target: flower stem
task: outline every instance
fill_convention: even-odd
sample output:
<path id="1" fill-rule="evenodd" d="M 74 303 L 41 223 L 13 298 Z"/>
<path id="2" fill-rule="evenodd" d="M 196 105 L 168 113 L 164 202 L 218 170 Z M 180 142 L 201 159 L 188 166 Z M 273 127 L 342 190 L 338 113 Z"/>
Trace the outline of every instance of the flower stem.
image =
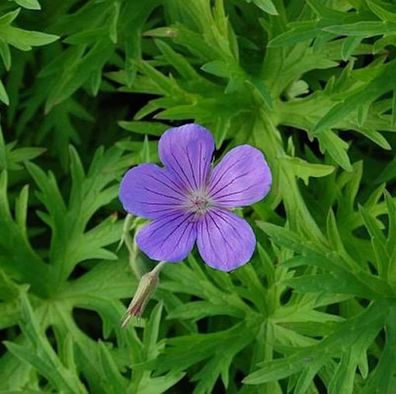
<path id="1" fill-rule="evenodd" d="M 162 268 L 163 268 L 166 263 L 165 261 L 162 261 L 160 262 L 155 266 L 151 272 L 152 273 L 159 273 Z"/>
<path id="2" fill-rule="evenodd" d="M 131 229 L 136 231 L 138 218 L 136 218 L 132 215 L 128 214 L 125 219 L 123 229 L 121 244 L 124 242 L 128 250 L 129 256 L 128 260 L 132 271 L 137 279 L 140 279 L 143 275 L 145 271 L 141 265 L 138 259 L 138 249 L 135 241 L 131 235 Z"/>

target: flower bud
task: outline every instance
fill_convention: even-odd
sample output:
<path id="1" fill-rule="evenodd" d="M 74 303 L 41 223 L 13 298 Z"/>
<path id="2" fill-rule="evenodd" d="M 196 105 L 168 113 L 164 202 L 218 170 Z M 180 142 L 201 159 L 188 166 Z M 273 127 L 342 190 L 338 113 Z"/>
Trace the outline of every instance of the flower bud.
<path id="1" fill-rule="evenodd" d="M 143 275 L 141 278 L 136 291 L 132 300 L 129 305 L 127 310 L 125 319 L 123 320 L 122 327 L 126 327 L 129 321 L 133 316 L 137 317 L 141 316 L 144 310 L 147 303 L 153 294 L 159 282 L 158 270 L 155 269 Z"/>

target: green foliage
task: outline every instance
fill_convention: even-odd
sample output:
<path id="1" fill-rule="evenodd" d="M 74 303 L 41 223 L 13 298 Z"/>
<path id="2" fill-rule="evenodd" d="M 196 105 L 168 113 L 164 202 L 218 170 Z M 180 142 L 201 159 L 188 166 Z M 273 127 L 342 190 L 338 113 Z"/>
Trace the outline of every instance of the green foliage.
<path id="1" fill-rule="evenodd" d="M 85 0 L 7 0 L 0 3 L 0 295 L 0 392 L 128 393 L 147 394 L 170 392 L 216 393 L 322 393 L 393 393 L 396 386 L 396 203 L 394 195 L 396 175 L 396 78 L 396 4 L 379 0 L 300 1 L 296 0 L 171 0 Z M 274 181 L 271 193 L 265 200 L 240 212 L 253 225 L 259 244 L 250 264 L 228 275 L 206 267 L 195 252 L 184 263 L 167 265 L 161 272 L 159 286 L 142 319 L 133 321 L 127 329 L 121 328 L 121 318 L 137 284 L 138 277 L 153 265 L 137 248 L 133 236 L 145 221 L 125 215 L 117 199 L 120 177 L 131 166 L 148 161 L 157 162 L 157 140 L 168 127 L 192 121 L 202 124 L 214 132 L 217 147 L 222 153 L 239 144 L 250 143 L 263 151 L 272 169 Z"/>

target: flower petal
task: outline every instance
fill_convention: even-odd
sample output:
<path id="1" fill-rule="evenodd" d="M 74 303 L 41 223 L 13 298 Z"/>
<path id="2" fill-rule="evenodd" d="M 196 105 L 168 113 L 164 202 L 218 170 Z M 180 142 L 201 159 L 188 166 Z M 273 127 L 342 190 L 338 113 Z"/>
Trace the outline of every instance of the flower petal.
<path id="1" fill-rule="evenodd" d="M 251 227 L 246 221 L 226 210 L 220 209 L 212 209 L 198 222 L 197 245 L 200 253 L 204 261 L 210 266 L 219 270 L 228 272 L 241 266 L 249 261 L 254 251 L 256 242 L 255 236 Z"/>
<path id="2" fill-rule="evenodd" d="M 223 207 L 235 207 L 249 205 L 261 200 L 269 191 L 271 187 L 272 179 L 271 173 L 263 155 L 259 150 L 249 145 L 243 145 L 230 150 L 212 172 L 210 180 L 209 193 L 211 198 L 215 201 L 216 205 Z"/>
<path id="3" fill-rule="evenodd" d="M 186 258 L 193 248 L 196 238 L 196 222 L 192 220 L 194 215 L 192 213 L 178 212 L 173 212 L 168 215 L 154 221 L 141 229 L 137 235 L 136 240 L 139 247 L 147 256 L 154 260 L 170 262 L 177 262 Z"/>
<path id="4" fill-rule="evenodd" d="M 207 180 L 214 148 L 214 141 L 210 132 L 201 126 L 196 124 L 188 124 L 183 126 L 170 129 L 163 134 L 159 142 L 159 155 L 162 162 L 167 168 L 175 174 L 181 184 L 183 184 L 186 190 L 196 190 L 203 186 Z"/>
<path id="5" fill-rule="evenodd" d="M 142 164 L 131 169 L 125 174 L 121 182 L 119 197 L 126 211 L 135 215 L 153 219 L 158 218 L 166 214 L 167 212 L 179 209 L 180 205 L 184 203 L 185 199 L 183 189 L 172 173 L 168 173 L 168 171 L 153 164 Z"/>

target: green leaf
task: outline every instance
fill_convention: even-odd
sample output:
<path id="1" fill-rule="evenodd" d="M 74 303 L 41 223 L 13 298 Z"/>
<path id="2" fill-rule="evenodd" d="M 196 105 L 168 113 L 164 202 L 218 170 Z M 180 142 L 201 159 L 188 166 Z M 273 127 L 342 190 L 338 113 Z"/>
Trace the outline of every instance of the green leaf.
<path id="1" fill-rule="evenodd" d="M 206 63 L 202 66 L 201 65 L 201 70 L 213 75 L 224 78 L 228 78 L 229 74 L 228 67 L 226 63 L 221 61 L 214 61 Z"/>
<path id="2" fill-rule="evenodd" d="M 29 31 L 14 27 L 9 24 L 18 15 L 13 12 L 3 16 L 0 20 L 0 33 L 4 38 L 5 42 L 23 51 L 28 51 L 32 49 L 32 47 L 45 45 L 56 41 L 59 37 L 55 35 L 34 31 Z"/>
<path id="3" fill-rule="evenodd" d="M 310 252 L 306 256 L 296 257 L 284 263 L 289 268 L 305 265 L 314 266 L 329 271 L 331 274 L 309 275 L 285 280 L 292 286 L 302 291 L 313 292 L 320 292 L 321 287 L 332 293 L 353 294 L 363 297 L 378 298 L 383 295 L 385 297 L 393 292 L 385 281 L 363 271 L 354 272 L 342 265 L 344 263 L 339 259 L 329 259 L 323 255 Z"/>
<path id="4" fill-rule="evenodd" d="M 171 366 L 174 371 L 183 370 L 197 363 L 202 360 L 209 359 L 205 367 L 200 372 L 195 375 L 194 379 L 199 381 L 198 387 L 200 391 L 211 392 L 216 381 L 220 374 L 224 374 L 231 367 L 231 363 L 236 354 L 252 340 L 251 333 L 242 325 L 237 325 L 223 332 L 212 333 L 207 335 L 202 334 L 198 334 L 170 339 L 167 342 L 168 349 L 159 356 L 158 363 L 161 369 L 167 369 Z"/>
<path id="5" fill-rule="evenodd" d="M 396 8 L 394 4 L 391 4 L 383 1 L 377 0 L 367 0 L 367 4 L 371 11 L 381 19 L 384 21 L 393 22 L 391 23 L 396 23 Z"/>
<path id="6" fill-rule="evenodd" d="M 156 358 L 159 354 L 159 347 L 157 343 L 158 341 L 161 319 L 163 306 L 162 303 L 158 303 L 151 313 L 150 318 L 145 328 L 143 340 L 145 359 L 148 360 Z"/>
<path id="7" fill-rule="evenodd" d="M 5 67 L 7 71 L 9 71 L 11 67 L 11 55 L 9 47 L 3 40 L 0 40 L 0 55 L 3 61 Z"/>
<path id="8" fill-rule="evenodd" d="M 208 316 L 225 315 L 240 317 L 244 316 L 238 308 L 233 308 L 232 306 L 220 305 L 214 305 L 209 302 L 203 301 L 196 301 L 189 303 L 183 304 L 178 307 L 169 313 L 167 317 L 169 319 L 189 319 L 198 320 Z"/>
<path id="9" fill-rule="evenodd" d="M 21 10 L 19 9 L 17 9 L 1 16 L 0 19 L 0 27 L 10 25 L 18 16 Z"/>
<path id="10" fill-rule="evenodd" d="M 18 225 L 22 231 L 26 234 L 26 224 L 28 209 L 28 195 L 29 189 L 28 185 L 25 185 L 22 189 L 16 201 L 15 208 L 15 220 Z"/>
<path id="11" fill-rule="evenodd" d="M 334 167 L 329 165 L 309 163 L 299 158 L 286 156 L 288 157 L 282 157 L 282 161 L 284 161 L 288 171 L 292 171 L 295 175 L 303 180 L 306 185 L 308 185 L 309 177 L 322 177 L 326 176 L 330 174 L 334 171 Z"/>
<path id="12" fill-rule="evenodd" d="M 109 27 L 109 36 L 111 40 L 114 44 L 116 44 L 118 40 L 118 28 L 120 12 L 120 1 L 119 3 L 118 1 L 113 3 L 113 9 L 114 7 L 113 13 Z"/>
<path id="13" fill-rule="evenodd" d="M 271 223 L 267 223 L 260 221 L 257 222 L 258 227 L 262 229 L 266 233 L 273 239 L 275 243 L 300 253 L 308 249 L 309 251 L 309 245 L 300 237 L 295 233 L 285 228 L 275 225 Z"/>
<path id="14" fill-rule="evenodd" d="M 278 11 L 277 11 L 275 6 L 271 0 L 252 0 L 254 4 L 255 4 L 261 9 L 265 12 L 271 15 L 278 15 Z"/>
<path id="15" fill-rule="evenodd" d="M 9 105 L 9 98 L 6 91 L 4 86 L 1 80 L 0 81 L 0 102 L 1 100 L 4 104 Z"/>
<path id="16" fill-rule="evenodd" d="M 395 62 L 391 62 L 383 66 L 380 74 L 372 80 L 356 93 L 349 95 L 347 100 L 336 105 L 323 117 L 320 120 L 312 130 L 313 134 L 319 134 L 343 121 L 352 111 L 356 110 L 359 106 L 367 104 L 373 101 L 386 92 L 393 89 L 394 85 L 392 77 L 395 71 Z"/>
<path id="17" fill-rule="evenodd" d="M 9 157 L 12 162 L 16 163 L 29 161 L 39 156 L 44 153 L 46 149 L 44 148 L 29 147 L 27 148 L 20 148 L 14 149 L 9 153 Z"/>
<path id="18" fill-rule="evenodd" d="M 331 130 L 323 131 L 318 135 L 317 135 L 321 148 L 329 154 L 337 164 L 338 164 L 344 169 L 348 171 L 352 170 L 351 164 L 347 152 L 348 148 L 348 144 L 340 138 Z"/>
<path id="19" fill-rule="evenodd" d="M 345 39 L 342 46 L 341 52 L 341 56 L 344 61 L 346 61 L 350 58 L 352 54 L 356 49 L 362 40 L 362 37 L 358 36 L 350 36 Z"/>
<path id="20" fill-rule="evenodd" d="M 339 25 L 325 27 L 324 30 L 330 32 L 340 35 L 356 36 L 365 38 L 375 36 L 377 35 L 392 34 L 396 33 L 396 24 L 379 21 L 362 21 L 351 24 Z"/>
<path id="21" fill-rule="evenodd" d="M 277 47 L 290 46 L 294 44 L 308 40 L 313 39 L 317 36 L 320 31 L 320 28 L 316 27 L 316 22 L 306 21 L 296 23 L 291 29 L 277 36 L 271 40 L 268 44 L 269 47 Z"/>
<path id="22" fill-rule="evenodd" d="M 169 64 L 173 66 L 181 76 L 187 80 L 194 80 L 199 79 L 199 75 L 190 64 L 183 56 L 179 54 L 163 41 L 159 40 L 155 40 L 155 43 L 162 53 Z"/>
<path id="23" fill-rule="evenodd" d="M 379 132 L 369 127 L 365 126 L 360 126 L 356 131 L 365 136 L 374 142 L 379 146 L 387 150 L 391 150 L 392 148 L 391 146 L 384 136 Z"/>
<path id="24" fill-rule="evenodd" d="M 389 368 L 394 366 L 396 361 L 395 343 L 396 337 L 396 326 L 395 328 L 396 312 L 394 305 L 390 310 L 387 318 L 385 331 L 386 333 L 386 340 L 383 352 L 380 356 L 379 361 L 374 371 L 370 376 L 365 385 L 362 391 L 363 394 L 369 394 L 374 390 L 380 390 L 381 392 L 391 394 L 396 383 L 396 378 L 394 373 L 389 373 Z"/>
<path id="25" fill-rule="evenodd" d="M 101 368 L 103 379 L 107 384 L 106 392 L 115 394 L 125 392 L 127 384 L 127 380 L 122 376 L 116 363 L 113 358 L 111 353 L 107 346 L 101 341 L 99 345 L 100 353 L 100 360 Z"/>
<path id="26" fill-rule="evenodd" d="M 260 369 L 248 375 L 243 381 L 246 384 L 256 385 L 285 378 L 305 368 L 318 369 L 325 363 L 326 359 L 342 351 L 345 343 L 352 343 L 362 337 L 362 331 L 373 333 L 379 331 L 389 310 L 389 306 L 384 302 L 379 302 L 370 306 L 363 312 L 357 316 L 341 324 L 337 330 L 317 345 L 311 346 L 298 350 L 288 357 L 271 361 L 264 362 L 259 364 Z"/>
<path id="27" fill-rule="evenodd" d="M 113 52 L 113 43 L 106 37 L 96 41 L 92 48 L 88 52 L 84 53 L 83 48 L 77 48 L 78 50 L 69 52 L 69 62 L 65 62 L 61 68 L 56 71 L 60 74 L 53 85 L 47 98 L 45 110 L 47 113 L 55 106 L 67 99 L 78 89 L 94 75 L 98 78 L 99 70 L 102 70 L 103 66 L 109 59 Z"/>
<path id="28" fill-rule="evenodd" d="M 118 123 L 120 127 L 128 131 L 131 131 L 135 133 L 146 135 L 160 136 L 170 127 L 167 125 L 159 122 L 137 121 L 119 121 Z"/>
<path id="29" fill-rule="evenodd" d="M 387 268 L 387 264 L 389 261 L 389 257 L 386 247 L 386 240 L 385 236 L 382 232 L 374 218 L 367 210 L 365 207 L 360 207 L 360 211 L 366 227 L 371 237 L 371 240 L 375 254 L 375 263 L 380 276 L 386 275 Z"/>
<path id="30" fill-rule="evenodd" d="M 51 382 L 59 390 L 66 390 L 77 393 L 86 393 L 85 388 L 78 379 L 70 370 L 66 369 L 59 359 L 49 343 L 42 333 L 27 296 L 21 292 L 22 316 L 22 328 L 24 333 L 28 339 L 30 346 L 24 346 L 20 344 L 10 342 L 6 342 L 7 348 L 17 357 L 30 364 Z"/>
<path id="31" fill-rule="evenodd" d="M 257 79 L 253 79 L 251 80 L 246 80 L 245 83 L 259 93 L 265 104 L 270 110 L 273 108 L 273 99 L 272 99 L 270 91 L 267 85 L 262 81 Z"/>
<path id="32" fill-rule="evenodd" d="M 136 390 L 131 392 L 137 392 L 140 394 L 165 393 L 173 386 L 181 380 L 185 375 L 185 373 L 179 372 L 170 372 L 164 375 L 156 377 L 151 377 L 142 379 Z"/>
<path id="33" fill-rule="evenodd" d="M 27 9 L 34 10 L 40 10 L 41 8 L 40 3 L 37 1 L 39 0 L 13 0 L 19 5 Z"/>

